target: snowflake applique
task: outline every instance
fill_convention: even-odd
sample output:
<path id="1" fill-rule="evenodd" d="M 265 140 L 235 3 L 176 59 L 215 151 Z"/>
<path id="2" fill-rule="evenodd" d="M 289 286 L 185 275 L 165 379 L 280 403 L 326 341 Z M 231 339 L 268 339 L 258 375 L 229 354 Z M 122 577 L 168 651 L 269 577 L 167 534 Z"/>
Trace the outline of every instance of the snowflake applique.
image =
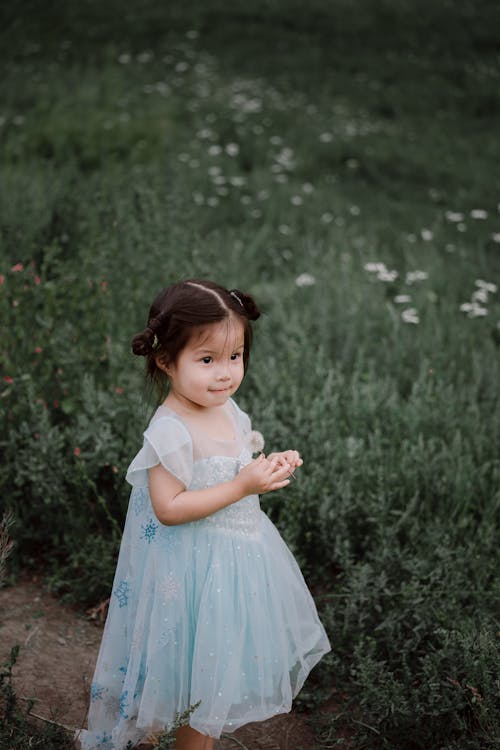
<path id="1" fill-rule="evenodd" d="M 95 682 L 91 684 L 91 702 L 95 702 L 102 699 L 103 694 L 105 689 L 104 687 L 101 687 L 96 683 Z"/>
<path id="2" fill-rule="evenodd" d="M 119 701 L 119 713 L 122 718 L 127 719 L 128 717 L 126 710 L 129 706 L 129 701 L 127 700 L 128 696 L 128 690 L 126 690 L 121 693 Z"/>
<path id="3" fill-rule="evenodd" d="M 159 584 L 159 590 L 162 595 L 163 602 L 176 599 L 179 593 L 180 587 L 171 572 Z"/>
<path id="4" fill-rule="evenodd" d="M 142 513 L 145 509 L 147 505 L 147 499 L 146 492 L 142 487 L 136 490 L 133 501 L 133 509 L 136 517 Z"/>
<path id="5" fill-rule="evenodd" d="M 127 606 L 128 604 L 129 595 L 130 591 L 130 586 L 125 580 L 121 580 L 119 586 L 114 590 L 113 594 L 117 597 L 119 604 L 120 608 Z"/>
<path id="6" fill-rule="evenodd" d="M 145 539 L 149 544 L 154 540 L 159 525 L 155 523 L 151 517 L 146 525 L 142 525 L 143 534 L 141 538 Z"/>

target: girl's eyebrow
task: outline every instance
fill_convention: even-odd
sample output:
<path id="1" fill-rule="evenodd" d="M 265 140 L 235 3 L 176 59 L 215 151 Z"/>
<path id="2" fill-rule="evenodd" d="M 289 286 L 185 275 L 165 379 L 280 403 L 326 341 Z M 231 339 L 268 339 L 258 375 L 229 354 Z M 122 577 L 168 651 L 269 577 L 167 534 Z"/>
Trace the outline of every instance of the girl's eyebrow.
<path id="1" fill-rule="evenodd" d="M 198 354 L 202 353 L 213 354 L 217 354 L 220 352 L 217 350 L 211 350 L 207 348 L 200 347 L 196 349 L 195 348 L 195 353 Z M 244 343 L 242 343 L 234 347 L 235 348 L 230 351 L 235 351 L 239 349 L 244 348 Z"/>

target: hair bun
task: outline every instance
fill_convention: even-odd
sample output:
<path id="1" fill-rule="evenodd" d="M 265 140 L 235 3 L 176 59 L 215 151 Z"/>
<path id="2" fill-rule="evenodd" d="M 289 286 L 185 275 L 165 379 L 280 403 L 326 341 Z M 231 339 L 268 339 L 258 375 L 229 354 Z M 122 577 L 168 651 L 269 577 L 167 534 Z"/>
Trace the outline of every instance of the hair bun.
<path id="1" fill-rule="evenodd" d="M 253 321 L 258 319 L 261 313 L 253 297 L 250 295 L 243 292 L 238 289 L 234 289 L 230 291 L 231 295 L 236 297 L 241 304 L 248 318 Z"/>
<path id="2" fill-rule="evenodd" d="M 132 351 L 135 355 L 142 356 L 147 356 L 152 351 L 155 334 L 155 332 L 148 326 L 143 332 L 136 334 L 133 338 L 131 343 Z"/>

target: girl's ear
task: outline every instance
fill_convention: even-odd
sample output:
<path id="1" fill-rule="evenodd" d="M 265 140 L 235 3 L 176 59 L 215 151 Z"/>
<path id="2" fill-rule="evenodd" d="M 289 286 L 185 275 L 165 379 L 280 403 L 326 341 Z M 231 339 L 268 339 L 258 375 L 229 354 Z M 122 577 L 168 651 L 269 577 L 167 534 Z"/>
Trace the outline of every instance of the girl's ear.
<path id="1" fill-rule="evenodd" d="M 164 372 L 167 376 L 170 375 L 170 368 L 168 363 L 164 355 L 163 354 L 163 358 L 160 354 L 155 356 L 155 361 L 158 368 Z"/>

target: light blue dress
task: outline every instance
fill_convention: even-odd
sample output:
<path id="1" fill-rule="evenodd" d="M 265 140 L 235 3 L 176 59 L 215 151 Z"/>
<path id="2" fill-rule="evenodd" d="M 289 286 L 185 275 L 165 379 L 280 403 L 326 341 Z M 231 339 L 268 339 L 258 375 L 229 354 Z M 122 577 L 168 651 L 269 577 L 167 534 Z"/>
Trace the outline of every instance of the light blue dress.
<path id="1" fill-rule="evenodd" d="M 109 611 L 93 680 L 87 730 L 82 730 L 79 737 L 83 749 L 121 750 L 134 746 L 151 734 L 172 726 L 175 716 L 200 701 L 190 718 L 190 725 L 202 733 L 215 738 L 242 725 L 288 711 L 312 668 L 331 647 L 298 565 L 273 524 L 261 510 L 255 494 L 200 520 L 175 526 L 163 526 L 155 516 L 149 497 L 147 469 L 160 463 L 190 490 L 205 488 L 233 479 L 241 468 L 252 460 L 249 419 L 231 399 L 226 405 L 234 424 L 234 440 L 221 442 L 193 429 L 189 422 L 165 406 L 159 406 L 144 434 L 144 444 L 127 471 L 127 479 L 133 486 L 111 597 Z"/>

